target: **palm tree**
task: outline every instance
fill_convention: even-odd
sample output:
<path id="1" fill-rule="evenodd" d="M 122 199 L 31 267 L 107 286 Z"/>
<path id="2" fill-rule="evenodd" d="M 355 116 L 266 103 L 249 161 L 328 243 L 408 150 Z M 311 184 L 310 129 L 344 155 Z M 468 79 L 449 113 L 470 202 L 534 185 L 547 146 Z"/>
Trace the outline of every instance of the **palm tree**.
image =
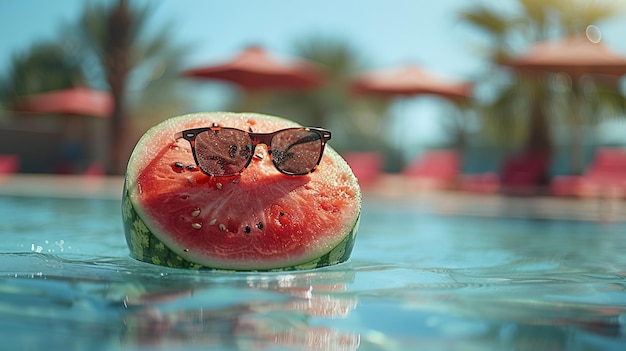
<path id="1" fill-rule="evenodd" d="M 0 100 L 9 106 L 25 95 L 37 94 L 55 90 L 73 87 L 84 83 L 85 77 L 79 63 L 72 59 L 62 45 L 54 42 L 41 42 L 33 45 L 29 51 L 14 56 L 6 76 L 0 83 Z"/>
<path id="2" fill-rule="evenodd" d="M 618 5 L 609 2 L 576 0 L 517 0 L 520 10 L 511 16 L 484 5 L 463 11 L 459 16 L 463 21 L 480 30 L 489 40 L 486 46 L 480 47 L 485 56 L 485 60 L 493 64 L 479 81 L 487 83 L 492 89 L 493 95 L 479 108 L 485 118 L 484 131 L 502 141 L 527 148 L 541 148 L 550 153 L 552 149 L 553 140 L 551 128 L 556 123 L 565 123 L 573 126 L 581 121 L 572 121 L 570 117 L 578 115 L 567 111 L 577 105 L 568 77 L 558 74 L 545 75 L 540 77 L 512 74 L 500 68 L 497 63 L 519 54 L 518 49 L 534 42 L 573 34 L 580 35 L 591 25 L 613 17 L 618 13 Z M 602 81 L 588 81 L 584 89 L 589 100 L 597 102 L 602 108 L 597 110 L 596 116 L 603 114 L 610 117 L 618 115 L 617 111 L 624 106 L 623 98 Z M 574 172 L 579 172 L 581 167 L 574 164 Z"/>
<path id="3" fill-rule="evenodd" d="M 114 103 L 109 122 L 109 158 L 107 166 L 108 173 L 121 174 L 132 144 L 129 139 L 130 120 L 129 98 L 134 97 L 136 111 L 153 111 L 157 104 L 167 105 L 169 110 L 180 108 L 186 100 L 180 93 L 176 93 L 175 79 L 183 56 L 186 51 L 186 47 L 174 45 L 169 34 L 171 26 L 162 26 L 160 31 L 150 36 L 146 35 L 146 26 L 151 14 L 149 6 L 139 7 L 130 7 L 125 0 L 120 0 L 112 5 L 100 3 L 86 5 L 77 25 L 70 26 L 67 31 L 67 35 L 73 37 L 85 58 L 84 66 L 95 85 L 103 85 L 111 92 Z M 129 90 L 132 83 L 137 84 L 137 79 L 142 79 L 141 88 L 134 91 Z M 95 60 L 98 65 L 88 65 Z M 155 98 L 155 94 L 167 99 Z M 133 82 L 128 78 L 133 76 Z"/>

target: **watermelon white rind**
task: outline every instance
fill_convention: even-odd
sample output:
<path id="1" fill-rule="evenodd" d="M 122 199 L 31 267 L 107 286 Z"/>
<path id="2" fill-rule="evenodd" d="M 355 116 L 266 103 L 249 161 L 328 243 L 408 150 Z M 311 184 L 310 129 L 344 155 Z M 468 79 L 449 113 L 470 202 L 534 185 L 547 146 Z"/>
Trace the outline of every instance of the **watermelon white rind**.
<path id="1" fill-rule="evenodd" d="M 278 173 L 269 159 L 259 162 L 255 159 L 238 178 L 209 177 L 196 169 L 171 167 L 175 160 L 187 165 L 194 163 L 188 141 L 173 138 L 176 133 L 184 129 L 210 125 L 214 123 L 246 130 L 253 127 L 255 132 L 266 132 L 298 125 L 291 121 L 273 116 L 221 112 L 186 115 L 170 119 L 150 129 L 138 142 L 129 161 L 124 186 L 122 211 L 126 238 L 132 257 L 145 262 L 179 268 L 260 271 L 274 271 L 311 269 L 345 262 L 350 256 L 356 237 L 360 215 L 361 195 L 357 180 L 345 161 L 328 144 L 318 169 L 309 176 L 292 177 Z M 251 226 L 245 223 L 259 223 L 258 228 Z"/>

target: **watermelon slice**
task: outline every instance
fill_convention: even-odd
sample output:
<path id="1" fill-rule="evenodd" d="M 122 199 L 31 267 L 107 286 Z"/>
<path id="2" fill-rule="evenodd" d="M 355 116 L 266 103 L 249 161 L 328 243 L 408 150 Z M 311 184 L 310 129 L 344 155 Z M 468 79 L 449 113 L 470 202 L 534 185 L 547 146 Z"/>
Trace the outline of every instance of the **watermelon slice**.
<path id="1" fill-rule="evenodd" d="M 351 253 L 358 227 L 361 204 L 361 192 L 354 174 L 340 155 L 327 145 L 321 162 L 313 173 L 303 176 L 291 176 L 280 173 L 272 163 L 264 145 L 259 145 L 251 163 L 240 175 L 229 177 L 211 177 L 200 171 L 195 163 L 189 141 L 174 136 L 180 131 L 215 124 L 263 133 L 300 125 L 278 117 L 246 113 L 215 112 L 184 115 L 167 120 L 150 129 L 138 142 L 130 158 L 125 179 L 122 208 L 126 239 L 132 256 L 139 260 L 172 267 L 256 271 L 310 269 L 347 261 Z"/>

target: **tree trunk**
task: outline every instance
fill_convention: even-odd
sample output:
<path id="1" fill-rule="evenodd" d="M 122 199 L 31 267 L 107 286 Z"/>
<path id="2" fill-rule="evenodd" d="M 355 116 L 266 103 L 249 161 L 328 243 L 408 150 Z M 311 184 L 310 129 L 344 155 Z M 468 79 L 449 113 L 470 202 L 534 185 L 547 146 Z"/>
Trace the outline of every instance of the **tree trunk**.
<path id="1" fill-rule="evenodd" d="M 537 102 L 533 106 L 530 118 L 530 124 L 525 146 L 527 150 L 535 150 L 545 152 L 548 154 L 552 154 L 552 142 L 551 133 L 547 117 L 543 110 L 541 104 Z"/>
<path id="2" fill-rule="evenodd" d="M 130 17 L 127 5 L 125 0 L 119 0 L 118 6 L 112 10 L 107 21 L 107 28 L 105 46 L 106 49 L 104 61 L 107 82 L 109 85 L 111 94 L 113 98 L 113 109 L 110 117 L 108 134 L 109 150 L 109 158 L 106 171 L 110 174 L 119 174 L 123 173 L 124 152 L 126 121 L 124 101 L 126 82 L 129 69 L 130 31 Z"/>
<path id="3" fill-rule="evenodd" d="M 535 102 L 532 109 L 530 119 L 530 124 L 524 152 L 532 158 L 526 166 L 529 167 L 529 171 L 533 171 L 540 172 L 535 175 L 538 177 L 535 181 L 535 186 L 547 186 L 550 180 L 549 171 L 552 158 L 552 142 L 551 133 L 547 117 L 540 102 Z"/>

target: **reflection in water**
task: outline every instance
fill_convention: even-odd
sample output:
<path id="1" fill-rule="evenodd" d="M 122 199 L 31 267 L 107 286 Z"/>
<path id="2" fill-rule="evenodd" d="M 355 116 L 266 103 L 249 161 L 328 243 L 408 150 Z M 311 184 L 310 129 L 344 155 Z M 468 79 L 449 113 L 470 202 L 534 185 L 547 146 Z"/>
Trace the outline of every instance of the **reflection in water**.
<path id="1" fill-rule="evenodd" d="M 126 298 L 127 311 L 124 315 L 124 342 L 131 345 L 158 346 L 180 344 L 210 346 L 215 345 L 227 345 L 245 350 L 281 346 L 304 350 L 356 350 L 359 345 L 359 335 L 351 332 L 340 332 L 331 328 L 311 326 L 309 322 L 311 317 L 332 318 L 346 318 L 357 305 L 356 296 L 336 296 L 335 293 L 344 291 L 351 278 L 343 272 L 332 272 L 321 276 L 311 274 L 275 275 L 268 277 L 261 275 L 248 276 L 243 280 L 235 282 L 235 287 L 216 287 L 211 284 L 199 286 L 189 290 L 159 291 Z"/>

